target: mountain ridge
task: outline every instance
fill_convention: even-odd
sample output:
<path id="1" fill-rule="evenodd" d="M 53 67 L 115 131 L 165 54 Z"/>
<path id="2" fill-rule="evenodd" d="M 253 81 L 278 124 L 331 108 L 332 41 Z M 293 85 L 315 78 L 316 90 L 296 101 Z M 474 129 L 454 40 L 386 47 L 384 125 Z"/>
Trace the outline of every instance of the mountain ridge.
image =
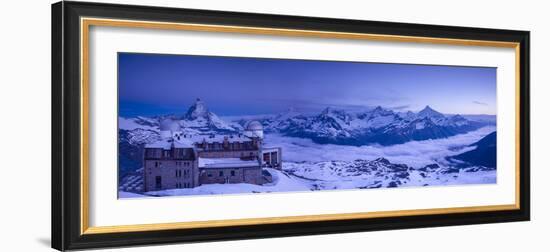
<path id="1" fill-rule="evenodd" d="M 478 141 L 468 146 L 476 148 L 474 149 L 455 156 L 449 157 L 453 160 L 458 160 L 462 163 L 456 165 L 460 167 L 477 166 L 482 166 L 488 168 L 496 168 L 497 158 L 497 148 L 496 143 L 497 139 L 497 135 L 496 131 L 487 135 Z"/>
<path id="2" fill-rule="evenodd" d="M 446 115 L 428 106 L 415 113 L 411 111 L 403 112 L 398 112 L 378 106 L 371 110 L 362 112 L 349 112 L 343 109 L 338 109 L 327 107 L 318 113 L 307 115 L 298 112 L 292 108 L 285 112 L 259 119 L 267 133 L 279 133 L 287 136 L 308 138 L 318 143 L 325 144 L 361 145 L 374 144 L 389 145 L 403 143 L 409 141 L 444 138 L 463 133 L 491 124 L 491 122 L 481 122 L 470 120 L 460 114 Z M 219 134 L 236 133 L 242 130 L 247 121 L 243 119 L 227 122 L 209 110 L 203 101 L 198 99 L 187 110 L 185 114 L 178 117 L 170 116 L 181 125 L 183 131 L 190 134 Z M 151 120 L 138 116 L 134 123 L 154 127 Z M 159 116 L 159 124 L 165 118 Z"/>
<path id="3" fill-rule="evenodd" d="M 303 114 L 293 109 L 273 115 L 266 115 L 256 119 L 261 122 L 266 133 L 276 133 L 293 137 L 307 138 L 317 143 L 361 146 L 370 144 L 391 145 L 410 141 L 443 138 L 474 130 L 488 124 L 484 122 L 478 122 L 470 120 L 461 115 L 445 115 L 428 106 L 416 113 L 411 111 L 403 112 L 397 112 L 378 106 L 371 110 L 359 112 L 350 112 L 343 109 L 328 107 L 315 114 Z M 144 145 L 158 140 L 162 121 L 169 121 L 176 124 L 184 133 L 197 135 L 218 134 L 234 134 L 242 131 L 249 119 L 243 118 L 230 121 L 224 120 L 208 109 L 207 105 L 198 98 L 187 110 L 183 115 L 163 115 L 148 117 L 119 118 L 119 149 L 124 151 L 119 152 L 119 159 L 123 170 L 135 170 L 139 164 L 139 158 Z"/>

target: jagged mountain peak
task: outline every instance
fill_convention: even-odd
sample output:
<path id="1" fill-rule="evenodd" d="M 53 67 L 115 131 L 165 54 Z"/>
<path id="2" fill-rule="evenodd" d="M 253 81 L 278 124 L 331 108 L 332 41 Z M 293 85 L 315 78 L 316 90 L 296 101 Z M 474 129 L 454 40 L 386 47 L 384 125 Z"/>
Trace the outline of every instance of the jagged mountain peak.
<path id="1" fill-rule="evenodd" d="M 301 116 L 301 114 L 298 110 L 293 107 L 289 107 L 287 110 L 276 115 L 275 118 L 278 120 L 287 120 L 296 117 Z"/>
<path id="2" fill-rule="evenodd" d="M 404 116 L 407 118 L 413 118 L 417 115 L 415 113 L 409 110 L 408 111 L 404 113 Z"/>
<path id="3" fill-rule="evenodd" d="M 371 112 L 371 113 L 376 114 L 384 114 L 393 113 L 393 110 L 384 108 L 380 106 L 378 106 L 374 108 Z"/>
<path id="4" fill-rule="evenodd" d="M 391 116 L 395 114 L 392 110 L 386 109 L 380 106 L 375 107 L 375 108 L 368 112 L 360 114 L 359 117 L 362 118 L 366 118 L 369 120 L 380 117 Z"/>
<path id="5" fill-rule="evenodd" d="M 466 118 L 459 114 L 454 114 L 456 115 L 451 116 L 451 119 L 456 120 L 467 120 Z"/>
<path id="6" fill-rule="evenodd" d="M 347 110 L 332 107 L 330 106 L 327 107 L 321 111 L 320 115 L 332 115 L 343 116 L 351 114 L 346 111 Z"/>
<path id="7" fill-rule="evenodd" d="M 190 106 L 186 113 L 182 118 L 182 123 L 185 127 L 198 130 L 203 133 L 206 132 L 229 131 L 236 131 L 236 129 L 231 126 L 224 121 L 215 114 L 209 111 L 209 110 L 203 101 L 199 98 L 197 98 L 192 106 Z"/>
<path id="8" fill-rule="evenodd" d="M 340 120 L 346 121 L 350 120 L 353 116 L 349 113 L 342 109 L 336 109 L 332 107 L 327 107 L 319 114 L 318 118 L 336 118 Z"/>
<path id="9" fill-rule="evenodd" d="M 188 110 L 185 116 L 186 119 L 194 120 L 198 118 L 204 118 L 209 116 L 209 111 L 204 102 L 199 98 L 197 98 L 195 102 Z"/>
<path id="10" fill-rule="evenodd" d="M 327 107 L 320 113 L 325 115 L 327 114 L 330 114 L 333 110 L 330 106 L 328 107 Z"/>
<path id="11" fill-rule="evenodd" d="M 429 117 L 427 118 L 436 117 L 443 117 L 445 116 L 441 113 L 435 110 L 428 105 L 425 108 L 420 111 L 419 111 L 417 115 L 420 117 Z"/>

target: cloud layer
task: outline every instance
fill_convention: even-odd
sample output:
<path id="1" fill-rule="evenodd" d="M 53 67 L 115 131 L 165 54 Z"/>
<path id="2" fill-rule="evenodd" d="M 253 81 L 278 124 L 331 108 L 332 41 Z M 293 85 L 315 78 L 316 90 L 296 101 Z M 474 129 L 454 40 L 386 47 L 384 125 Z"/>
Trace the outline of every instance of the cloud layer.
<path id="1" fill-rule="evenodd" d="M 351 161 L 357 159 L 373 160 L 380 157 L 384 157 L 394 163 L 403 163 L 415 167 L 421 167 L 436 162 L 441 164 L 445 163 L 445 157 L 459 154 L 476 148 L 467 146 L 476 142 L 485 136 L 495 131 L 495 126 L 486 127 L 467 133 L 443 139 L 417 141 L 413 141 L 402 144 L 390 146 L 380 146 L 376 145 L 360 146 L 349 146 L 328 144 L 324 145 L 315 143 L 309 139 L 287 137 L 275 134 L 266 134 L 265 141 L 268 146 L 278 146 L 283 148 L 283 160 L 293 162 L 314 162 L 338 160 L 339 161 Z"/>

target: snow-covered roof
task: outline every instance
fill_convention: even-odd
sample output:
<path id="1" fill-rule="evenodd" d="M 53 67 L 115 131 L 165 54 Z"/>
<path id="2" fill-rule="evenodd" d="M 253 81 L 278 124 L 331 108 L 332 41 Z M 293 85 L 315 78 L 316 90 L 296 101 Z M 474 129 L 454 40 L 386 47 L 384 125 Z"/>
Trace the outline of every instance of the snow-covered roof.
<path id="1" fill-rule="evenodd" d="M 254 167 L 259 167 L 260 163 L 256 160 L 242 160 L 239 158 L 199 158 L 199 168 L 231 168 Z"/>
<path id="2" fill-rule="evenodd" d="M 175 148 L 193 148 L 193 142 L 188 139 L 179 139 L 181 140 L 173 139 L 175 140 L 168 139 L 164 139 L 153 143 L 146 144 L 144 148 L 161 148 L 167 150 L 171 149 L 172 144 L 172 140 Z"/>
<path id="3" fill-rule="evenodd" d="M 266 148 L 262 148 L 262 153 L 277 151 L 281 151 L 281 148 L 279 147 L 268 147 Z"/>
<path id="4" fill-rule="evenodd" d="M 175 148 L 193 148 L 196 143 L 202 143 L 204 140 L 208 143 L 212 143 L 216 142 L 219 143 L 223 143 L 225 138 L 227 138 L 228 142 L 231 143 L 237 142 L 242 143 L 251 141 L 251 139 L 243 134 L 239 135 L 188 135 L 181 132 L 174 132 L 171 137 L 168 137 L 153 143 L 146 144 L 144 148 L 157 148 L 170 149 L 173 140 Z"/>
<path id="5" fill-rule="evenodd" d="M 171 142 L 170 142 L 166 140 L 161 140 L 151 143 L 145 145 L 145 148 L 160 148 L 165 149 L 167 150 L 171 148 Z"/>
<path id="6" fill-rule="evenodd" d="M 228 142 L 232 143 L 233 142 L 241 142 L 239 143 L 248 142 L 252 140 L 250 138 L 246 136 L 241 134 L 242 135 L 196 135 L 188 137 L 188 139 L 190 139 L 194 142 L 199 143 L 203 143 L 201 142 L 206 141 L 208 143 L 215 143 L 213 142 L 223 143 L 226 136 L 228 141 Z"/>

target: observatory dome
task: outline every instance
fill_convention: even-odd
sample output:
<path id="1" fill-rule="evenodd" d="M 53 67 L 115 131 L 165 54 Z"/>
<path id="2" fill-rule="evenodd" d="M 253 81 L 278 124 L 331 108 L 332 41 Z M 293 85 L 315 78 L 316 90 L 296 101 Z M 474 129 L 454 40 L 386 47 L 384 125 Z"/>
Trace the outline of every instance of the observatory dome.
<path id="1" fill-rule="evenodd" d="M 257 121 L 252 121 L 248 123 L 246 127 L 246 130 L 252 131 L 256 131 L 258 130 L 263 131 L 263 127 L 261 123 Z"/>
<path id="2" fill-rule="evenodd" d="M 245 135 L 252 138 L 258 138 L 263 139 L 263 127 L 261 123 L 257 121 L 251 121 L 246 125 L 245 130 Z"/>

